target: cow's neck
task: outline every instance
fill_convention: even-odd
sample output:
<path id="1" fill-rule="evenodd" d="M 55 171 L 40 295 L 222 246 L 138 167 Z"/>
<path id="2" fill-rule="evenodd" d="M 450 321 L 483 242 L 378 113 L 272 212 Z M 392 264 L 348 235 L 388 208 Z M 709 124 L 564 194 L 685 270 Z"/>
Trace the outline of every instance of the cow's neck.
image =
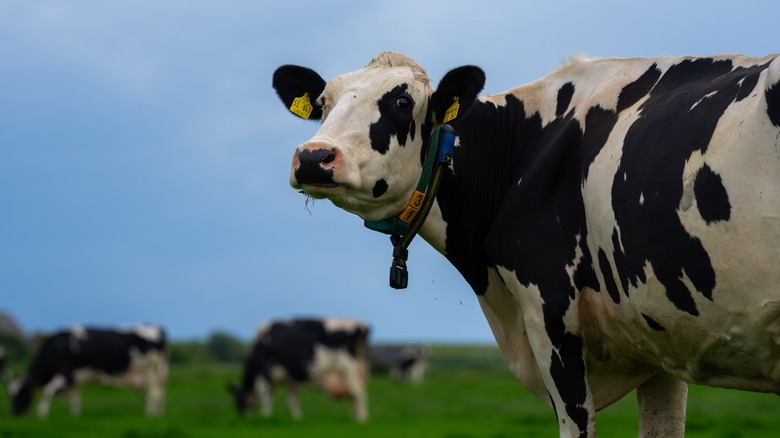
<path id="1" fill-rule="evenodd" d="M 452 171 L 444 176 L 437 198 L 437 203 L 421 233 L 422 237 L 443 253 L 460 272 L 478 294 L 487 289 L 487 269 L 490 265 L 483 244 L 507 192 L 522 174 L 524 161 L 527 155 L 534 154 L 534 140 L 541 135 L 541 123 L 537 110 L 527 107 L 525 102 L 538 100 L 527 94 L 534 91 L 528 87 L 505 94 L 492 96 L 476 103 L 466 118 L 453 124 L 459 136 L 459 146 L 455 148 Z"/>

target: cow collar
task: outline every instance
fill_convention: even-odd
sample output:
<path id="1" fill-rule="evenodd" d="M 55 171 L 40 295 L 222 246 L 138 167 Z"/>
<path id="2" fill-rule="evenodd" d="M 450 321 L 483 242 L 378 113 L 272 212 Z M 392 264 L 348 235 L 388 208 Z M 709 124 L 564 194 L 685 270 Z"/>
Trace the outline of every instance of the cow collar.
<path id="1" fill-rule="evenodd" d="M 406 261 L 408 257 L 408 247 L 427 217 L 437 192 L 443 168 L 450 165 L 455 138 L 454 130 L 448 123 L 434 129 L 431 135 L 422 174 L 415 190 L 407 206 L 399 216 L 375 221 L 365 221 L 364 225 L 368 228 L 389 235 L 393 246 L 393 260 L 390 272 L 390 286 L 396 289 L 403 289 L 407 287 L 408 281 L 408 271 L 406 265 Z"/>

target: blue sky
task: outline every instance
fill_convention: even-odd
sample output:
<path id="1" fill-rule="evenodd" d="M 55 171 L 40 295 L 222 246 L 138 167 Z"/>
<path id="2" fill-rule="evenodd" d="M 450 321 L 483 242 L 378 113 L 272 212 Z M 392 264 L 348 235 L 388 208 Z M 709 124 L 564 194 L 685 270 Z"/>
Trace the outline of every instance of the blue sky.
<path id="1" fill-rule="evenodd" d="M 452 267 L 420 239 L 411 244 L 409 289 L 396 292 L 386 284 L 392 252 L 387 237 L 364 229 L 359 219 L 323 201 L 310 204 L 287 184 L 293 148 L 315 132 L 317 125 L 290 116 L 270 88 L 272 71 L 281 64 L 294 63 L 316 68 L 325 78 L 361 68 L 374 54 L 387 49 L 401 52 L 421 63 L 435 80 L 455 65 L 477 64 L 487 72 L 486 92 L 499 92 L 548 74 L 570 55 L 581 52 L 593 57 L 742 53 L 758 56 L 780 51 L 777 27 L 780 5 L 776 0 L 731 2 L 693 1 L 559 1 L 429 2 L 398 0 L 391 2 L 345 1 L 298 2 L 242 1 L 0 1 L 0 310 L 11 313 L 26 330 L 52 330 L 72 324 L 125 325 L 140 322 L 161 322 L 175 339 L 199 338 L 220 329 L 248 339 L 263 319 L 299 315 L 336 315 L 358 317 L 372 323 L 375 341 L 493 342 L 473 293 Z"/>

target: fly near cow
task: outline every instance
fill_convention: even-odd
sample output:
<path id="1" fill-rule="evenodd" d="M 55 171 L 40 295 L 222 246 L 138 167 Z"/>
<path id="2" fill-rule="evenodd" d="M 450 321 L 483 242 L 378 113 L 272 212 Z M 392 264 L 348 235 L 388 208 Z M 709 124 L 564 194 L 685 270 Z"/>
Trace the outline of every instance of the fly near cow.
<path id="1" fill-rule="evenodd" d="M 290 179 L 293 187 L 314 198 L 324 198 L 365 220 L 368 227 L 391 234 L 394 256 L 390 284 L 397 288 L 406 286 L 406 247 L 416 232 L 449 260 L 471 286 L 511 370 L 524 385 L 555 409 L 561 437 L 596 437 L 596 412 L 636 389 L 640 413 L 639 436 L 681 437 L 684 433 L 688 383 L 780 393 L 780 195 L 780 56 L 757 58 L 738 55 L 615 59 L 575 59 L 544 78 L 497 94 L 478 97 L 484 85 L 485 73 L 477 66 L 462 66 L 445 73 L 434 90 L 426 71 L 410 58 L 387 51 L 373 58 L 365 68 L 327 81 L 310 68 L 285 64 L 274 73 L 273 86 L 287 108 L 301 118 L 322 121 L 317 133 L 294 150 Z"/>

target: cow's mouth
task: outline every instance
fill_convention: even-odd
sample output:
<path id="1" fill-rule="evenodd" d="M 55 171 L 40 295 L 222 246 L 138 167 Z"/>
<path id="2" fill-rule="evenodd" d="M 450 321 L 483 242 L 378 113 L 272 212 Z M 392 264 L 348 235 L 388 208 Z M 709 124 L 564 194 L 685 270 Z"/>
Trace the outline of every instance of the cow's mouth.
<path id="1" fill-rule="evenodd" d="M 297 187 L 300 193 L 312 198 L 320 199 L 332 196 L 340 192 L 340 189 L 344 189 L 344 185 L 334 182 L 309 182 L 305 183 L 299 183 Z"/>
<path id="2" fill-rule="evenodd" d="M 340 186 L 340 184 L 333 182 L 330 182 L 326 183 L 307 183 L 304 185 L 320 188 L 335 188 Z"/>

